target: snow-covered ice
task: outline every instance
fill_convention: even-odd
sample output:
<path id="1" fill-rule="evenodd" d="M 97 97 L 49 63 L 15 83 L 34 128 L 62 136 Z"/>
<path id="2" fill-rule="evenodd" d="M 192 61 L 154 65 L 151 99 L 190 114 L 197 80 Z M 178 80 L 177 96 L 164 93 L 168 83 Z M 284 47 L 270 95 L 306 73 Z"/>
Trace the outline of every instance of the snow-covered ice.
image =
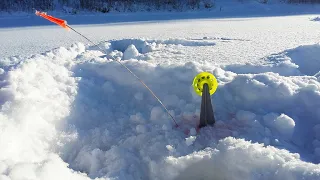
<path id="1" fill-rule="evenodd" d="M 271 72 L 265 72 L 257 74 L 237 74 L 217 66 L 188 62 L 183 65 L 157 65 L 151 62 L 132 59 L 121 61 L 135 72 L 153 89 L 164 102 L 182 127 L 177 129 L 157 101 L 153 99 L 147 90 L 124 70 L 116 61 L 105 58 L 109 57 L 91 47 L 86 47 L 80 43 L 68 48 L 58 48 L 40 55 L 35 55 L 16 64 L 3 65 L 4 72 L 1 76 L 1 95 L 2 99 L 1 122 L 1 151 L 1 164 L 2 176 L 17 179 L 24 177 L 42 179 L 45 175 L 55 179 L 61 177 L 69 177 L 73 179 L 89 178 L 152 179 L 184 179 L 194 177 L 214 177 L 218 179 L 237 179 L 238 175 L 245 179 L 255 179 L 263 177 L 270 179 L 292 178 L 299 179 L 303 176 L 309 179 L 317 179 L 320 175 L 320 167 L 309 162 L 319 162 L 319 130 L 320 84 L 314 76 L 284 76 Z M 208 71 L 214 73 L 220 84 L 213 100 L 218 121 L 215 127 L 202 129 L 196 137 L 194 127 L 198 120 L 200 98 L 194 94 L 190 86 L 193 76 L 202 71 Z M 62 170 L 53 174 L 57 166 Z M 276 173 L 279 168 L 281 166 L 281 173 Z"/>
<path id="2" fill-rule="evenodd" d="M 285 17 L 203 19 L 199 20 L 153 23 L 115 24 L 106 26 L 75 26 L 84 33 L 97 32 L 93 38 L 105 50 L 79 42 L 75 35 L 65 33 L 61 30 L 49 27 L 0 29 L 0 37 L 10 37 L 2 40 L 0 64 L 0 180 L 39 179 L 122 179 L 167 179 L 274 179 L 315 180 L 320 179 L 320 108 L 320 55 L 318 23 L 310 21 L 310 15 Z M 204 70 L 213 73 L 220 84 L 212 99 L 217 122 L 214 127 L 208 127 L 197 130 L 196 126 L 199 120 L 201 98 L 194 93 L 191 86 L 194 75 Z M 161 106 L 144 87 L 113 59 L 117 58 L 139 76 L 160 98 L 177 121 L 178 128 Z M 18 32 L 46 38 L 14 37 Z M 69 46 L 66 40 L 58 43 L 60 36 L 68 38 L 73 44 Z M 40 50 L 37 43 L 47 42 Z M 157 31 L 161 27 L 164 33 Z M 63 47 L 53 48 L 58 45 Z"/>

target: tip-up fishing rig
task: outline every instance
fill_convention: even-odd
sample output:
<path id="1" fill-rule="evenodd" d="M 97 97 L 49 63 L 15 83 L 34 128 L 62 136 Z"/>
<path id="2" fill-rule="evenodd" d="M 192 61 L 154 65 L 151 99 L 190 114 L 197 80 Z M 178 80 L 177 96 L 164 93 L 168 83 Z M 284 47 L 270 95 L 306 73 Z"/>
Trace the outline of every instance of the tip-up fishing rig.
<path id="1" fill-rule="evenodd" d="M 67 30 L 71 30 L 70 29 L 84 38 L 92 44 L 97 47 L 104 52 L 107 53 L 105 49 L 101 47 L 97 44 L 92 41 L 88 38 L 67 24 L 67 21 L 49 15 L 48 16 L 46 12 L 41 12 L 36 10 L 35 14 L 44 18 L 58 25 Z M 174 122 L 177 127 L 178 125 L 176 121 L 172 115 L 170 113 L 166 107 L 162 102 L 156 95 L 141 79 L 124 64 L 118 59 L 117 59 L 113 57 L 111 58 L 116 61 L 127 70 L 132 75 L 145 87 L 148 89 L 148 90 L 156 99 L 162 106 Z"/>
<path id="2" fill-rule="evenodd" d="M 202 72 L 195 77 L 192 85 L 193 85 L 195 92 L 202 97 L 201 105 L 200 120 L 199 128 L 209 125 L 213 125 L 215 122 L 212 106 L 211 100 L 210 96 L 215 92 L 218 86 L 218 83 L 215 77 L 210 73 L 206 72 Z M 66 21 L 49 15 L 45 12 L 41 12 L 36 10 L 35 14 L 44 18 L 58 25 L 67 30 L 71 30 L 84 38 L 99 49 L 107 54 L 106 50 L 95 43 L 85 36 L 68 25 Z M 118 59 L 111 56 L 113 60 L 117 61 L 121 65 L 145 87 L 161 105 L 165 110 L 178 128 L 178 125 L 174 117 L 170 113 L 166 107 L 162 102 L 150 88 L 133 72 L 124 64 Z"/>

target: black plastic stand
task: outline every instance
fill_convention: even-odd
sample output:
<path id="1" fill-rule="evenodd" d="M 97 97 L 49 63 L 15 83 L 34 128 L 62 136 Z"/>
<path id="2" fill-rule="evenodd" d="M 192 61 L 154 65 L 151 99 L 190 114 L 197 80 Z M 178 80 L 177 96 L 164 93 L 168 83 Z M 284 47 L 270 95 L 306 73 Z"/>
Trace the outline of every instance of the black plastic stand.
<path id="1" fill-rule="evenodd" d="M 199 128 L 205 127 L 205 126 L 209 125 L 213 126 L 215 122 L 215 120 L 210 96 L 208 84 L 205 83 L 203 86 L 202 99 L 201 104 L 200 121 Z"/>

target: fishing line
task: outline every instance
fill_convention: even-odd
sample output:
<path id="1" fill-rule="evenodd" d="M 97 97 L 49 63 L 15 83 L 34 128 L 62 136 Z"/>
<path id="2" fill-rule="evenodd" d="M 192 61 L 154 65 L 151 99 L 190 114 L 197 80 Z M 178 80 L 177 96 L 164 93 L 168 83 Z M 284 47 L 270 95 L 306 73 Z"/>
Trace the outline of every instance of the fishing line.
<path id="1" fill-rule="evenodd" d="M 151 89 L 145 84 L 143 80 L 142 80 L 133 72 L 124 64 L 119 60 L 111 56 L 113 60 L 117 61 L 118 63 L 126 69 L 127 69 L 129 73 L 135 77 L 144 87 L 148 89 L 148 90 L 159 103 L 160 103 L 167 113 L 171 118 L 174 122 L 177 127 L 178 125 L 175 119 L 174 118 L 163 103 Z M 88 38 L 70 26 L 66 24 L 66 26 L 84 38 L 95 46 L 99 48 L 101 50 L 107 54 L 106 50 L 102 48 L 97 44 L 92 41 Z"/>

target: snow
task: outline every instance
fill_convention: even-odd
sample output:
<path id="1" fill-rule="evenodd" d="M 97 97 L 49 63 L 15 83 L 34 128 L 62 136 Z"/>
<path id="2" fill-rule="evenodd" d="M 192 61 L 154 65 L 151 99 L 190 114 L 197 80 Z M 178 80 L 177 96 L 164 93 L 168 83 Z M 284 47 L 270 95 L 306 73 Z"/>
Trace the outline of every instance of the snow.
<path id="1" fill-rule="evenodd" d="M 309 21 L 310 15 L 299 16 L 205 19 L 181 20 L 162 22 L 137 22 L 130 24 L 115 24 L 88 26 L 74 26 L 81 31 L 89 33 L 104 51 L 96 47 L 84 44 L 74 34 L 50 27 L 2 28 L 0 32 L 2 38 L 0 66 L 0 179 L 95 179 L 99 180 L 116 179 L 231 179 L 320 179 L 320 99 L 319 34 L 315 30 L 320 24 Z M 203 71 L 214 73 L 220 85 L 212 98 L 216 120 L 215 126 L 198 129 L 201 98 L 193 92 L 191 85 L 194 76 Z M 161 99 L 178 123 L 178 128 L 165 111 L 149 92 L 117 62 L 115 57 L 127 66 L 143 80 Z"/>
<path id="2" fill-rule="evenodd" d="M 313 164 L 300 162 L 298 154 L 291 154 L 285 150 L 278 150 L 269 146 L 264 148 L 261 144 L 251 143 L 243 140 L 239 140 L 230 137 L 220 140 L 216 148 L 208 148 L 185 156 L 177 157 L 170 156 L 165 159 L 165 168 L 154 169 L 162 172 L 163 173 L 157 172 L 159 179 L 167 178 L 172 179 L 210 179 L 210 177 L 214 177 L 216 179 L 294 179 L 319 179 L 319 166 Z"/>
<path id="3" fill-rule="evenodd" d="M 316 44 L 312 45 L 300 46 L 294 49 L 287 52 L 289 57 L 291 57 L 292 62 L 298 65 L 300 67 L 298 68 L 300 72 L 306 75 L 314 75 L 320 71 L 320 60 L 317 56 L 320 50 L 320 44 Z"/>
<path id="4" fill-rule="evenodd" d="M 320 21 L 320 17 L 316 17 L 314 18 L 310 19 L 313 21 Z"/>
<path id="5" fill-rule="evenodd" d="M 283 76 L 270 72 L 255 74 L 238 74 L 225 70 L 220 67 L 192 62 L 188 62 L 184 64 L 156 65 L 152 62 L 131 59 L 122 61 L 145 81 L 165 103 L 181 127 L 176 128 L 173 122 L 145 88 L 126 72 L 120 65 L 92 47 L 86 47 L 80 43 L 67 48 L 58 48 L 40 55 L 35 55 L 15 65 L 3 66 L 2 82 L 1 95 L 4 99 L 1 112 L 1 148 L 1 162 L 2 176 L 17 179 L 22 176 L 41 180 L 44 174 L 56 178 L 64 176 L 74 179 L 96 178 L 145 179 L 185 179 L 197 177 L 208 177 L 236 179 L 240 176 L 245 179 L 255 179 L 263 177 L 270 179 L 290 178 L 299 179 L 302 175 L 314 180 L 320 176 L 320 166 L 309 162 L 319 162 L 319 130 L 320 84 L 314 76 Z M 200 99 L 192 90 L 191 85 L 192 77 L 199 72 L 204 70 L 214 73 L 220 85 L 213 97 L 217 121 L 215 127 L 201 129 L 197 136 L 194 126 L 200 120 L 192 116 L 199 115 Z M 61 170 L 58 174 L 50 175 L 57 165 Z M 111 48 L 105 52 L 112 53 L 113 46 L 104 46 Z M 230 172 L 223 171 L 227 166 Z M 275 172 L 280 168 L 279 174 Z"/>
<path id="6" fill-rule="evenodd" d="M 196 139 L 196 136 L 191 136 L 187 138 L 185 138 L 186 140 L 186 145 L 189 146 L 193 144 Z"/>
<path id="7" fill-rule="evenodd" d="M 85 13 L 77 15 L 68 15 L 55 12 L 49 13 L 63 19 L 67 20 L 68 24 L 95 42 L 108 41 L 121 41 L 131 39 L 142 39 L 154 41 L 172 41 L 169 39 L 175 39 L 181 43 L 186 40 L 195 40 L 199 42 L 207 43 L 207 46 L 197 47 L 173 46 L 166 55 L 159 56 L 156 52 L 153 53 L 158 62 L 167 62 L 168 57 L 176 59 L 181 62 L 186 62 L 184 57 L 178 53 L 186 53 L 187 59 L 193 59 L 198 62 L 204 62 L 203 58 L 194 52 L 200 51 L 206 55 L 208 61 L 228 64 L 235 61 L 239 63 L 250 62 L 256 64 L 262 58 L 271 54 L 295 48 L 301 45 L 316 44 L 320 36 L 315 30 L 319 28 L 319 24 L 309 20 L 319 13 L 320 6 L 312 5 L 300 5 L 270 4 L 264 5 L 253 1 L 241 3 L 231 1 L 219 0 L 215 9 L 211 11 L 172 13 L 168 12 L 132 13 L 91 14 Z M 28 57 L 34 54 L 50 50 L 57 47 L 69 47 L 72 43 L 85 41 L 78 34 L 66 31 L 46 20 L 31 14 L 23 16 L 7 15 L 0 16 L 0 35 L 1 39 L 0 54 L 1 58 L 16 56 Z M 130 44 L 134 44 L 140 53 L 143 53 L 135 43 L 131 43 L 125 46 L 127 48 Z M 214 53 L 210 50 L 215 47 Z M 223 10 L 219 10 L 220 5 Z M 125 49 L 119 51 L 124 52 Z"/>
<path id="8" fill-rule="evenodd" d="M 129 45 L 127 49 L 125 51 L 123 55 L 123 59 L 133 59 L 139 55 L 139 53 L 135 46 L 132 44 L 130 45 Z"/>
<path id="9" fill-rule="evenodd" d="M 263 117 L 264 123 L 265 123 L 267 127 L 277 130 L 282 136 L 288 138 L 290 141 L 290 139 L 292 136 L 294 130 L 295 124 L 294 120 L 288 116 L 284 114 L 279 115 L 274 113 L 269 113 L 271 114 L 268 114 Z"/>
<path id="10" fill-rule="evenodd" d="M 250 123 L 251 120 L 252 122 L 255 118 L 257 116 L 253 113 L 248 111 L 245 111 L 241 110 L 237 112 L 236 115 L 236 119 L 245 123 Z"/>

